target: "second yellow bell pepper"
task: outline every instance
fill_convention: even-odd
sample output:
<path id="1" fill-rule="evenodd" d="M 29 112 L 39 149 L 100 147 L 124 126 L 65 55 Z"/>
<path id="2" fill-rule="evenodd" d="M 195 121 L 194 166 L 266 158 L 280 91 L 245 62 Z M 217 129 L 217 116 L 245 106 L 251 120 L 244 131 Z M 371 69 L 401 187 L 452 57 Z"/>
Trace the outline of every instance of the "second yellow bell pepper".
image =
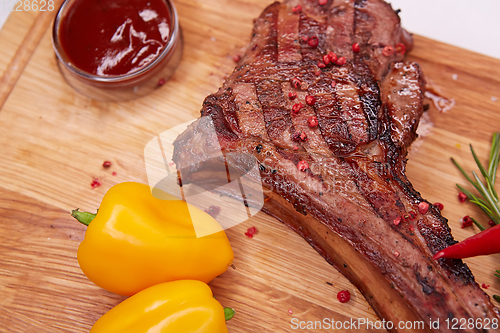
<path id="1" fill-rule="evenodd" d="M 173 333 L 228 333 L 225 321 L 224 310 L 218 301 L 213 298 L 211 289 L 205 284 L 199 281 L 177 281 L 160 284 L 142 291 L 122 302 L 100 318 L 91 329 L 90 333 L 145 333 L 150 332 Z"/>
<path id="2" fill-rule="evenodd" d="M 83 272 L 95 284 L 113 293 L 129 296 L 149 287 L 164 282 L 189 279 L 202 281 L 206 283 L 226 271 L 235 256 L 225 233 L 215 220 L 208 214 L 170 195 L 163 193 L 163 198 L 176 200 L 162 200 L 153 196 L 148 185 L 129 182 L 115 185 L 107 192 L 95 217 L 91 214 L 77 211 L 72 212 L 80 220 L 87 214 L 92 215 L 85 237 L 78 250 L 77 258 Z M 204 237 L 197 238 L 192 219 L 211 227 L 217 227 L 220 231 Z"/>

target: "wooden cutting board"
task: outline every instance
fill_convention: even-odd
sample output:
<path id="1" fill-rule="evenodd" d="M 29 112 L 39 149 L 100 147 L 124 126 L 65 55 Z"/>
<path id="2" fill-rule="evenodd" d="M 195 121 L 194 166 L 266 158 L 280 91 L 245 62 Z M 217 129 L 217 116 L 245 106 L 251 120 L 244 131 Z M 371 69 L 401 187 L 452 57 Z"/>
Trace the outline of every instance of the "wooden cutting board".
<path id="1" fill-rule="evenodd" d="M 13 12 L 0 32 L 0 177 L 0 331 L 25 332 L 88 332 L 95 321 L 124 298 L 102 290 L 88 281 L 79 268 L 76 258 L 77 247 L 84 237 L 85 228 L 73 220 L 68 213 L 72 208 L 95 211 L 107 189 L 116 183 L 129 180 L 147 182 L 142 149 L 150 140 L 167 129 L 198 117 L 203 97 L 217 90 L 234 65 L 232 58 L 249 40 L 253 20 L 269 3 L 264 0 L 177 0 L 176 4 L 184 34 L 185 46 L 183 59 L 173 78 L 165 85 L 147 97 L 124 103 L 99 103 L 77 94 L 64 81 L 58 71 L 50 39 L 50 30 L 54 12 Z M 260 213 L 250 220 L 227 231 L 235 253 L 235 270 L 229 270 L 210 284 L 219 302 L 236 309 L 237 314 L 228 324 L 229 332 L 322 332 L 322 330 L 294 330 L 290 320 L 311 321 L 329 318 L 340 320 L 363 318 L 375 321 L 377 317 L 359 292 L 303 240 L 274 219 Z M 431 105 L 421 126 L 422 134 L 411 150 L 407 169 L 409 178 L 426 199 L 432 202 L 441 202 L 456 239 L 461 240 L 477 232 L 477 228 L 460 229 L 459 219 L 467 213 L 486 223 L 486 218 L 471 204 L 458 202 L 455 183 L 467 184 L 449 160 L 452 155 L 469 171 L 474 167 L 467 143 L 472 143 L 481 159 L 486 160 L 492 132 L 500 130 L 500 93 L 500 61 L 415 35 L 415 48 L 409 57 L 419 62 L 427 77 L 444 95 L 455 100 L 456 105 L 444 114 Z M 500 269 L 500 256 L 489 256 L 466 260 L 480 284 L 490 285 L 485 291 L 491 295 L 500 293 L 500 282 L 492 276 L 495 269 Z M 337 291 L 348 289 L 353 297 L 349 303 L 341 304 L 336 299 Z M 243 234 L 252 225 L 260 231 L 252 240 Z M 101 180 L 103 186 L 91 190 L 90 183 L 95 176 Z M 102 169 L 105 159 L 113 162 L 110 169 Z"/>

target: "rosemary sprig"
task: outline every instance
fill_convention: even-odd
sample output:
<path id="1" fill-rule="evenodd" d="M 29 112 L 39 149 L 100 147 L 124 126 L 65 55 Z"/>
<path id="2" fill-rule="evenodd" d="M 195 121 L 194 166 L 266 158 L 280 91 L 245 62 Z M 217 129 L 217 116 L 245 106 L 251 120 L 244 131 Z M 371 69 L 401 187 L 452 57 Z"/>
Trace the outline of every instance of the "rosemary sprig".
<path id="1" fill-rule="evenodd" d="M 496 224 L 500 224 L 500 207 L 498 195 L 494 187 L 500 159 L 500 133 L 494 133 L 492 141 L 492 145 L 489 158 L 489 162 L 487 168 L 482 165 L 471 144 L 470 149 L 474 159 L 484 180 L 484 183 L 475 171 L 472 171 L 472 179 L 452 157 L 451 160 L 465 177 L 474 187 L 479 192 L 480 196 L 475 195 L 458 184 L 455 185 L 466 195 L 470 202 L 475 204 Z M 472 218 L 473 222 L 481 231 L 485 229 L 482 225 Z M 494 276 L 500 279 L 500 270 L 496 270 Z M 494 294 L 493 298 L 498 302 L 500 302 L 500 296 Z"/>
<path id="2" fill-rule="evenodd" d="M 500 207 L 498 195 L 494 187 L 500 159 L 500 133 L 494 133 L 492 141 L 492 147 L 490 152 L 489 161 L 487 168 L 482 165 L 471 144 L 470 149 L 474 159 L 484 180 L 484 183 L 475 171 L 472 171 L 472 178 L 468 175 L 460 165 L 452 158 L 450 159 L 465 177 L 474 187 L 479 192 L 480 196 L 475 195 L 458 184 L 457 187 L 466 195 L 470 202 L 474 203 L 496 224 L 500 224 Z M 480 230 L 485 230 L 474 218 L 473 220 Z"/>

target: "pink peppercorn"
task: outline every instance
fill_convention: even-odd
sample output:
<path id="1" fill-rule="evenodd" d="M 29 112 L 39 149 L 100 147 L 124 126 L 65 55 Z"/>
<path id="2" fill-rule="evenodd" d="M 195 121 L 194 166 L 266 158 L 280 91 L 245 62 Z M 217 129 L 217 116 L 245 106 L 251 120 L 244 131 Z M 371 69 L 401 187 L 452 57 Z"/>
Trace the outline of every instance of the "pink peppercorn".
<path id="1" fill-rule="evenodd" d="M 293 78 L 291 81 L 291 85 L 295 88 L 297 89 L 298 88 L 301 86 L 301 81 L 297 78 Z"/>
<path id="2" fill-rule="evenodd" d="M 336 62 L 338 58 L 336 54 L 331 51 L 328 54 L 328 56 L 330 60 L 330 62 L 334 63 Z"/>
<path id="3" fill-rule="evenodd" d="M 307 95 L 305 99 L 307 105 L 311 106 L 315 104 L 316 100 L 317 99 L 313 96 L 309 95 Z"/>
<path id="4" fill-rule="evenodd" d="M 258 232 L 256 228 L 254 227 L 250 227 L 252 228 L 248 228 L 246 233 L 245 234 L 247 237 L 252 238 L 253 238 L 254 235 Z"/>
<path id="5" fill-rule="evenodd" d="M 467 215 L 468 216 L 464 216 L 461 221 L 461 228 L 463 228 L 467 227 L 472 226 L 473 222 L 472 218 L 471 218 Z"/>
<path id="6" fill-rule="evenodd" d="M 343 66 L 345 63 L 346 65 L 346 58 L 344 57 L 340 57 L 336 60 L 335 64 L 336 62 L 336 65 Z"/>
<path id="7" fill-rule="evenodd" d="M 93 179 L 91 183 L 91 188 L 94 189 L 102 185 L 98 178 L 93 178 Z"/>
<path id="8" fill-rule="evenodd" d="M 313 127 L 311 128 L 318 126 L 318 120 L 316 116 L 310 116 L 308 119 L 308 123 L 309 127 Z"/>
<path id="9" fill-rule="evenodd" d="M 300 13 L 302 10 L 302 6 L 300 5 L 298 5 L 294 7 L 293 6 L 292 11 L 295 13 Z"/>
<path id="10" fill-rule="evenodd" d="M 309 166 L 307 162 L 305 161 L 299 161 L 297 165 L 297 167 L 300 171 L 305 172 L 308 168 L 309 170 Z"/>
<path id="11" fill-rule="evenodd" d="M 435 205 L 433 206 L 435 206 L 441 211 L 444 209 L 444 205 L 442 203 L 437 202 L 433 204 Z"/>
<path id="12" fill-rule="evenodd" d="M 293 115 L 294 114 L 298 114 L 302 107 L 303 107 L 302 103 L 296 103 L 298 104 L 294 104 L 292 108 Z"/>
<path id="13" fill-rule="evenodd" d="M 400 224 L 402 219 L 401 216 L 399 216 L 393 220 L 393 224 L 395 225 L 399 225 Z"/>
<path id="14" fill-rule="evenodd" d="M 418 205 L 418 209 L 419 213 L 423 214 L 427 213 L 427 212 L 429 208 L 429 204 L 426 202 L 420 202 Z"/>
<path id="15" fill-rule="evenodd" d="M 312 36 L 314 37 L 309 38 L 308 43 L 309 46 L 313 48 L 317 47 L 319 43 L 319 41 L 317 37 L 316 36 Z"/>
<path id="16" fill-rule="evenodd" d="M 350 292 L 347 290 L 341 290 L 337 295 L 337 300 L 338 298 L 339 302 L 344 303 L 348 302 L 350 299 Z"/>

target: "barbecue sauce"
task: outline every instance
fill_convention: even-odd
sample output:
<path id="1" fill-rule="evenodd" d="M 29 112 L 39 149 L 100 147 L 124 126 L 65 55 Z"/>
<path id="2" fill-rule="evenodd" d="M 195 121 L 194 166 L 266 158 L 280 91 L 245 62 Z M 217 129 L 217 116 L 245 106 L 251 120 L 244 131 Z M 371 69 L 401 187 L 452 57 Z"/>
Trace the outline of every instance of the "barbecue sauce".
<path id="1" fill-rule="evenodd" d="M 92 74 L 100 76 L 114 76 L 133 73 L 143 68 L 155 60 L 168 43 L 170 35 L 169 9 L 163 0 L 76 0 L 70 8 L 68 13 L 62 21 L 59 32 L 61 45 L 73 65 L 83 71 Z"/>

